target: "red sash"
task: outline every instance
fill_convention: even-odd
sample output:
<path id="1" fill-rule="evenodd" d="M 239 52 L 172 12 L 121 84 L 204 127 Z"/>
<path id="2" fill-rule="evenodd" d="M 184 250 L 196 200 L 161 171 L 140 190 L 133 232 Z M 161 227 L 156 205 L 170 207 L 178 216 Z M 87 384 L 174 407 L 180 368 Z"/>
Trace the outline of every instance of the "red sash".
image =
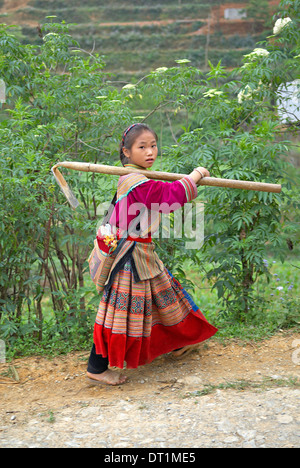
<path id="1" fill-rule="evenodd" d="M 132 241 L 143 243 L 151 243 L 152 241 L 152 237 L 150 236 L 146 238 L 134 237 L 129 236 L 128 235 L 127 240 Z"/>

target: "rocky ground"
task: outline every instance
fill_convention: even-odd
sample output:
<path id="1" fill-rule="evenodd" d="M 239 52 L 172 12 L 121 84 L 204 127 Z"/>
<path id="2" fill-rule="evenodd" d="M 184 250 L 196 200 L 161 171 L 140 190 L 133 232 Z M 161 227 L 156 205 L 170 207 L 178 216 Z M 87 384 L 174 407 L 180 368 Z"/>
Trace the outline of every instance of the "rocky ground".
<path id="1" fill-rule="evenodd" d="M 269 340 L 260 343 L 244 344 L 233 340 L 224 345 L 212 339 L 181 361 L 173 361 L 169 355 L 161 357 L 150 364 L 137 370 L 125 371 L 130 380 L 125 386 L 111 387 L 90 387 L 85 380 L 85 371 L 88 353 L 76 353 L 49 359 L 42 357 L 31 357 L 0 365 L 0 448 L 85 448 L 200 448 L 204 447 L 261 448 L 298 448 L 300 440 L 299 428 L 300 416 L 299 412 L 300 390 L 299 376 L 300 364 L 300 335 L 293 333 L 281 333 Z"/>

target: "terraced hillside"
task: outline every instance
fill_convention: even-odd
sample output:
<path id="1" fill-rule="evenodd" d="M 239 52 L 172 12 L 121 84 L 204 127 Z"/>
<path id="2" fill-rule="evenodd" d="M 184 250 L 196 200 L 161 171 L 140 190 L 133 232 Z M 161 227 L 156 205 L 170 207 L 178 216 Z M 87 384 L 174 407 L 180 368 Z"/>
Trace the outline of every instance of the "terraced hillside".
<path id="1" fill-rule="evenodd" d="M 265 21 L 254 19 L 253 14 L 243 19 L 225 19 L 225 10 L 235 8 L 239 9 L 246 8 L 249 2 L 216 0 L 151 0 L 151 2 L 144 0 L 134 2 L 123 0 L 0 0 L 0 13 L 4 23 L 19 25 L 19 33 L 23 41 L 38 44 L 42 41 L 36 26 L 46 21 L 64 21 L 75 24 L 71 28 L 72 34 L 80 43 L 81 47 L 87 50 L 92 49 L 105 56 L 108 70 L 115 72 L 119 75 L 131 73 L 139 75 L 157 67 L 174 65 L 174 60 L 185 58 L 191 60 L 192 64 L 204 68 L 208 59 L 215 63 L 221 59 L 224 66 L 233 67 L 239 63 L 241 56 L 253 48 L 256 42 L 264 37 L 269 31 Z M 271 11 L 280 0 L 269 1 Z M 47 16 L 55 16 L 58 18 L 46 19 Z"/>

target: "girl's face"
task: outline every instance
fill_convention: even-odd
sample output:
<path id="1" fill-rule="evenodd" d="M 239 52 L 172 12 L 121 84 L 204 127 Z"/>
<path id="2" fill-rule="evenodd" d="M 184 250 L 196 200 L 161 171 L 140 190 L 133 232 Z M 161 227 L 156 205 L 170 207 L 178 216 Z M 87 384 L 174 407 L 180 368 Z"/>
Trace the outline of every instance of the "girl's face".
<path id="1" fill-rule="evenodd" d="M 146 130 L 137 137 L 134 142 L 130 150 L 123 147 L 123 152 L 128 158 L 128 162 L 145 168 L 150 168 L 154 163 L 157 157 L 158 153 L 157 143 L 155 138 L 153 134 Z"/>

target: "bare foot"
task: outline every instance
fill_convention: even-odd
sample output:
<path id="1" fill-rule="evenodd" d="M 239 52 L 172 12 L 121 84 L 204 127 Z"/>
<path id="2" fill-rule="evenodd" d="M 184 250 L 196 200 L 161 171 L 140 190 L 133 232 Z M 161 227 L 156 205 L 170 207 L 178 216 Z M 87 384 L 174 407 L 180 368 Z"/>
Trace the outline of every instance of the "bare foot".
<path id="1" fill-rule="evenodd" d="M 123 384 L 127 381 L 127 377 L 123 375 L 118 372 L 115 372 L 109 369 L 106 370 L 106 371 L 100 374 L 94 374 L 87 372 L 87 377 L 90 383 L 94 384 L 95 385 L 110 385 L 114 386 Z"/>
<path id="2" fill-rule="evenodd" d="M 179 359 L 185 357 L 191 353 L 191 352 L 199 347 L 199 344 L 195 344 L 191 345 L 188 345 L 184 347 L 172 352 L 171 354 L 173 358 Z"/>

